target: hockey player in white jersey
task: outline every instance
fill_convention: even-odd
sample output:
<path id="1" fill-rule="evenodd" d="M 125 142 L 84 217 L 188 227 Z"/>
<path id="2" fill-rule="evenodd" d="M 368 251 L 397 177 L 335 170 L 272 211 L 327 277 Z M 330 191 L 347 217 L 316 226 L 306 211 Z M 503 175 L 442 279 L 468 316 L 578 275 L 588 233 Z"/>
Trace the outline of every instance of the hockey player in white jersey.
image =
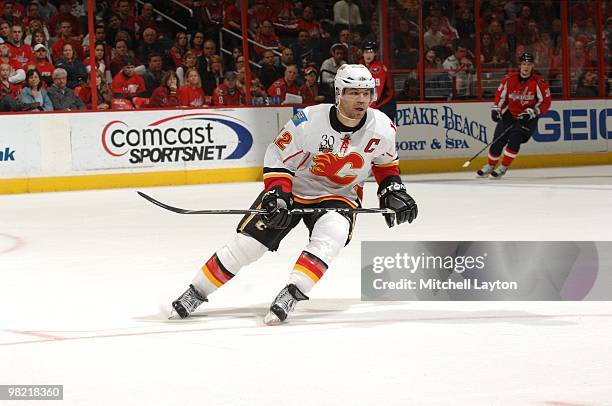
<path id="1" fill-rule="evenodd" d="M 216 251 L 197 273 L 190 286 L 171 306 L 181 318 L 186 318 L 217 289 L 234 277 L 241 268 L 257 260 L 267 251 L 276 251 L 281 241 L 300 221 L 304 221 L 310 233 L 309 241 L 297 259 L 289 275 L 288 282 L 274 300 L 264 320 L 268 325 L 285 321 L 297 302 L 308 299 L 308 294 L 319 279 L 324 275 L 332 261 L 350 240 L 355 219 L 353 215 L 329 212 L 296 216 L 289 213 L 292 208 L 316 207 L 337 208 L 360 208 L 364 181 L 372 173 L 379 185 L 378 192 L 380 207 L 392 209 L 395 213 L 383 214 L 389 227 L 414 220 L 418 212 L 416 204 L 401 182 L 395 137 L 396 127 L 384 113 L 368 107 L 376 97 L 376 85 L 368 69 L 362 65 L 341 65 L 335 78 L 335 104 L 322 104 L 308 107 L 298 113 L 282 128 L 274 142 L 267 149 L 264 162 L 264 189 L 251 207 L 265 209 L 269 213 L 262 215 L 246 215 L 239 223 L 236 235 L 226 244 Z"/>

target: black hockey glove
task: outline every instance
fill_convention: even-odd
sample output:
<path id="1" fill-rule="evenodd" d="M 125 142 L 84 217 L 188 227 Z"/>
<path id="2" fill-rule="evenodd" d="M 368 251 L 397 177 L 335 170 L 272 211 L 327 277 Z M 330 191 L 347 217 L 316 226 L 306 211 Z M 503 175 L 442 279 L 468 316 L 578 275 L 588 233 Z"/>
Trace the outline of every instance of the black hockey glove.
<path id="1" fill-rule="evenodd" d="M 494 122 L 499 122 L 501 119 L 502 118 L 500 110 L 493 108 L 495 109 L 491 109 L 491 117 Z"/>
<path id="2" fill-rule="evenodd" d="M 519 115 L 518 119 L 520 123 L 520 125 L 526 127 L 531 120 L 536 119 L 537 115 L 536 111 L 532 108 L 528 108 Z"/>
<path id="3" fill-rule="evenodd" d="M 262 220 L 266 225 L 267 227 L 275 229 L 284 229 L 290 225 L 292 217 L 289 211 L 293 204 L 292 194 L 282 191 L 281 187 L 277 186 L 266 192 L 262 199 L 262 208 L 268 212 L 261 215 Z"/>
<path id="4" fill-rule="evenodd" d="M 417 205 L 412 197 L 406 193 L 406 188 L 402 183 L 392 182 L 386 186 L 382 184 L 378 191 L 378 193 L 380 208 L 388 208 L 394 210 L 396 213 L 383 214 L 386 222 L 389 228 L 393 227 L 397 222 L 398 226 L 406 221 L 410 223 L 417 217 L 418 211 Z"/>

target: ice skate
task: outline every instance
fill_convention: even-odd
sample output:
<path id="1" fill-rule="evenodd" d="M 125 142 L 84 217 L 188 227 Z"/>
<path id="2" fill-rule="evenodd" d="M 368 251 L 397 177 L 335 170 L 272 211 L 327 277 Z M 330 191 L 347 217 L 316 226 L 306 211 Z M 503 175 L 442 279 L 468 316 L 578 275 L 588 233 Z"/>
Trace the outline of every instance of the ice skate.
<path id="1" fill-rule="evenodd" d="M 494 166 L 487 164 L 486 163 L 483 167 L 477 170 L 477 176 L 480 177 L 486 177 L 494 171 Z"/>
<path id="2" fill-rule="evenodd" d="M 174 314 L 176 314 L 182 319 L 186 318 L 200 305 L 208 299 L 201 294 L 190 283 L 189 287 L 179 298 L 172 302 L 172 307 L 174 311 L 171 313 L 170 318 L 173 318 Z"/>
<path id="3" fill-rule="evenodd" d="M 274 300 L 267 315 L 266 315 L 263 322 L 268 325 L 275 325 L 284 322 L 287 318 L 289 313 L 293 311 L 298 301 L 310 299 L 305 295 L 293 284 L 290 284 L 283 288 Z"/>
<path id="4" fill-rule="evenodd" d="M 499 179 L 500 178 L 506 174 L 508 170 L 508 167 L 501 165 L 491 172 L 491 177 Z"/>

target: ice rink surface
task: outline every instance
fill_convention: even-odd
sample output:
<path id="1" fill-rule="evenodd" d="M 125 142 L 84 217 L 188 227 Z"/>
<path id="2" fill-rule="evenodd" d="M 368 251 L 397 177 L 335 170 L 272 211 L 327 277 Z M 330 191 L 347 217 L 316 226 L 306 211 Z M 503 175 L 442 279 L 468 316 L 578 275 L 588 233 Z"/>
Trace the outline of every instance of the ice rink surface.
<path id="1" fill-rule="evenodd" d="M 198 310 L 195 317 L 182 321 L 166 321 L 160 308 L 182 293 L 195 273 L 221 243 L 231 237 L 239 217 L 176 215 L 154 206 L 137 196 L 133 189 L 0 196 L 0 384 L 64 384 L 64 401 L 53 404 L 86 405 L 535 405 L 552 406 L 612 405 L 612 302 L 360 302 L 360 240 L 612 240 L 612 166 L 578 168 L 513 170 L 502 180 L 477 180 L 469 173 L 410 176 L 404 180 L 420 207 L 417 222 L 389 230 L 379 215 L 360 215 L 353 239 L 311 293 L 311 301 L 300 303 L 288 325 L 269 327 L 261 324 L 268 305 L 283 285 L 307 238 L 305 227 L 299 225 L 278 250 L 245 269 Z M 187 208 L 247 208 L 262 186 L 257 183 L 145 188 L 144 191 L 165 202 Z M 366 184 L 365 207 L 377 206 L 374 183 Z"/>

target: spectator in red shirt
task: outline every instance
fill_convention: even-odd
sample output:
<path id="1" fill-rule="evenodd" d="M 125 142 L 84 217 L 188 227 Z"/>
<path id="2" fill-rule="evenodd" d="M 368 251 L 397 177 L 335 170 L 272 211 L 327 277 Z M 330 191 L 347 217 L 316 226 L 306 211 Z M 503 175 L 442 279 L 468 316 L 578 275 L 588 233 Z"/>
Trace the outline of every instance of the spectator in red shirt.
<path id="1" fill-rule="evenodd" d="M 114 53 L 114 57 L 110 63 L 110 70 L 113 77 L 117 75 L 122 69 L 125 64 L 125 59 L 131 59 L 130 51 L 125 40 L 118 40 L 115 45 Z"/>
<path id="2" fill-rule="evenodd" d="M 188 50 L 194 54 L 196 58 L 201 56 L 204 51 L 203 47 L 205 38 L 204 32 L 198 31 L 191 37 L 190 49 Z"/>
<path id="3" fill-rule="evenodd" d="M 200 22 L 199 27 L 205 31 L 210 37 L 217 37 L 216 33 L 224 26 L 224 6 L 221 0 L 208 0 L 202 2 L 198 0 L 193 2 L 194 16 L 194 20 L 199 21 Z"/>
<path id="4" fill-rule="evenodd" d="M 206 99 L 204 91 L 202 88 L 201 77 L 196 69 L 189 69 L 186 74 L 186 84 L 181 87 L 178 92 L 178 97 L 180 106 L 187 107 L 201 107 L 205 105 L 205 101 Z"/>
<path id="5" fill-rule="evenodd" d="M 165 73 L 161 80 L 161 85 L 154 90 L 151 96 L 148 106 L 152 108 L 171 107 L 179 107 L 178 90 L 178 80 L 177 75 L 172 71 Z"/>
<path id="6" fill-rule="evenodd" d="M 83 48 L 79 41 L 78 41 L 72 37 L 72 31 L 73 29 L 71 21 L 65 20 L 60 23 L 59 30 L 59 38 L 53 43 L 52 48 L 52 56 L 53 60 L 61 59 L 63 45 L 67 43 L 71 44 L 78 56 L 82 61 L 83 57 Z"/>
<path id="7" fill-rule="evenodd" d="M 21 89 L 21 85 L 14 82 L 11 73 L 13 68 L 8 64 L 0 61 L 0 86 L 4 92 L 9 94 L 16 99 Z M 23 75 L 22 74 L 21 83 L 25 78 L 25 72 L 22 71 Z"/>
<path id="8" fill-rule="evenodd" d="M 121 71 L 113 78 L 111 87 L 114 97 L 127 99 L 131 101 L 135 97 L 141 97 L 146 89 L 144 81 L 141 76 L 134 72 L 135 64 L 132 58 L 125 59 L 125 64 Z"/>
<path id="9" fill-rule="evenodd" d="M 162 32 L 154 18 L 154 8 L 151 2 L 146 2 L 142 5 L 140 17 L 139 15 L 135 20 L 136 30 L 135 34 L 137 39 L 141 39 L 143 33 L 146 28 L 150 28 L 154 29 L 159 37 L 162 33 Z"/>
<path id="10" fill-rule="evenodd" d="M 38 44 L 34 46 L 35 63 L 35 67 L 38 71 L 43 82 L 48 86 L 49 86 L 54 82 L 52 77 L 55 66 L 49 61 L 47 48 L 43 44 Z"/>
<path id="11" fill-rule="evenodd" d="M 28 45 L 23 43 L 24 32 L 22 26 L 19 24 L 14 24 L 11 29 L 11 40 L 7 43 L 10 49 L 11 57 L 15 60 L 20 64 L 22 69 L 26 70 L 30 68 L 30 65 L 33 65 L 33 55 L 31 47 Z"/>
<path id="12" fill-rule="evenodd" d="M 278 36 L 274 33 L 274 29 L 271 20 L 264 20 L 259 27 L 259 32 L 255 37 L 255 41 L 263 46 L 255 46 L 255 51 L 258 56 L 261 56 L 266 49 L 267 48 L 279 49 L 280 43 Z"/>
<path id="13" fill-rule="evenodd" d="M 98 101 L 97 106 L 97 110 L 108 110 L 110 107 L 112 99 L 112 92 L 105 79 L 105 75 L 101 72 L 97 70 L 96 75 L 96 92 Z M 87 109 L 92 109 L 93 107 L 91 84 L 91 77 L 89 74 L 87 82 L 88 83 L 75 88 L 75 92 L 85 104 Z"/>
<path id="14" fill-rule="evenodd" d="M 183 55 L 187 52 L 188 48 L 188 43 L 187 34 L 182 31 L 178 31 L 175 36 L 175 40 L 173 46 L 169 49 L 169 54 L 171 58 L 175 69 L 179 67 L 182 63 Z"/>
<path id="15" fill-rule="evenodd" d="M 130 1 L 126 0 L 119 0 L 117 7 L 117 13 L 121 21 L 121 27 L 126 30 L 135 34 L 136 30 L 136 20 L 133 14 L 132 10 L 130 6 Z"/>
<path id="16" fill-rule="evenodd" d="M 10 0 L 4 1 L 4 8 L 2 18 L 10 24 L 12 25 L 20 22 L 23 17 L 24 17 L 25 11 L 24 7 L 20 4 L 16 3 L 17 2 Z"/>
<path id="17" fill-rule="evenodd" d="M 314 19 L 314 9 L 310 6 L 305 6 L 303 10 L 303 16 L 298 20 L 297 24 L 297 28 L 298 32 L 302 30 L 308 31 L 311 39 L 318 39 L 321 35 L 321 27 L 319 22 Z"/>
<path id="18" fill-rule="evenodd" d="M 254 4 L 248 11 L 248 16 L 247 20 L 249 24 L 249 30 L 251 30 L 251 35 L 254 36 L 253 32 L 255 32 L 260 25 L 266 20 L 272 21 L 274 13 L 270 6 L 266 4 L 266 0 L 255 0 Z"/>
<path id="19" fill-rule="evenodd" d="M 300 94 L 302 97 L 302 102 L 306 104 L 319 103 L 325 101 L 325 96 L 319 94 L 319 88 L 317 82 L 317 75 L 318 73 L 315 67 L 310 66 L 304 69 L 305 80 L 300 89 Z"/>
<path id="20" fill-rule="evenodd" d="M 243 95 L 236 86 L 237 78 L 237 73 L 233 71 L 229 71 L 224 74 L 224 80 L 222 84 L 219 84 L 213 93 L 212 104 L 216 106 L 235 106 L 244 104 L 243 101 Z"/>
<path id="21" fill-rule="evenodd" d="M 105 61 L 107 60 L 107 56 L 105 54 L 106 48 L 105 44 L 99 42 L 95 44 L 94 52 L 95 58 L 95 66 L 97 70 L 98 70 L 106 76 L 106 72 L 108 71 L 107 65 Z M 83 62 L 86 67 L 88 73 L 92 72 L 91 71 L 91 62 L 88 56 Z"/>
<path id="22" fill-rule="evenodd" d="M 297 65 L 293 64 L 287 66 L 285 70 L 284 77 L 274 82 L 268 90 L 268 95 L 272 98 L 271 103 L 274 104 L 281 104 L 285 101 L 287 93 L 298 95 L 300 94 L 300 89 L 296 82 L 298 71 Z"/>
<path id="23" fill-rule="evenodd" d="M 224 28 L 234 31 L 239 32 L 241 31 L 241 13 L 239 9 L 236 5 L 236 0 L 224 0 L 224 14 L 225 12 L 224 21 Z"/>
<path id="24" fill-rule="evenodd" d="M 58 28 L 60 22 L 65 21 L 70 21 L 72 29 L 72 33 L 77 36 L 81 35 L 80 24 L 78 18 L 71 14 L 72 2 L 68 0 L 63 0 L 60 4 L 58 11 L 58 13 L 54 15 L 50 18 L 49 23 L 50 34 L 53 36 L 55 35 Z"/>

